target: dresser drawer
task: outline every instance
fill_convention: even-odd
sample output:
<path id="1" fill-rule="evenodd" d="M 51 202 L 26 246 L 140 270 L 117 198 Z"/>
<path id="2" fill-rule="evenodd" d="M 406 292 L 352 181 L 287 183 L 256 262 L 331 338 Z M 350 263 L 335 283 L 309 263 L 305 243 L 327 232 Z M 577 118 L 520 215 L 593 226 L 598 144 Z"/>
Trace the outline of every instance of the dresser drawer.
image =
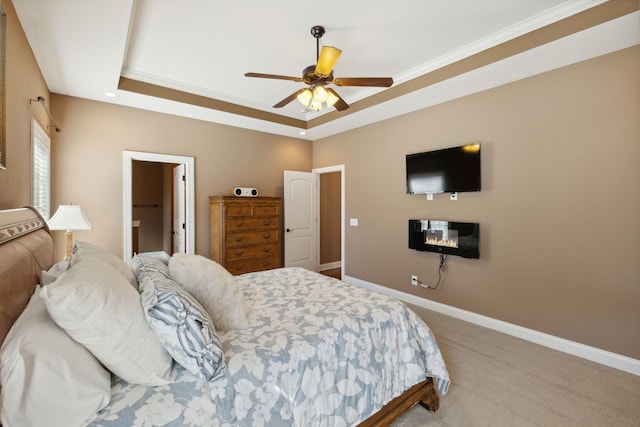
<path id="1" fill-rule="evenodd" d="M 236 260 L 228 261 L 226 266 L 228 271 L 234 275 L 276 268 L 280 268 L 280 261 L 279 257 L 272 257 L 268 258 L 263 258 L 243 260 Z"/>
<path id="2" fill-rule="evenodd" d="M 237 217 L 258 216 L 256 217 L 265 216 L 279 216 L 279 211 L 278 206 L 274 205 L 243 205 L 230 205 L 226 207 L 226 217 Z"/>
<path id="3" fill-rule="evenodd" d="M 275 244 L 271 244 L 252 246 L 241 246 L 233 248 L 227 248 L 225 254 L 225 259 L 228 261 L 251 258 L 270 256 L 278 256 L 278 245 L 274 243 Z"/>
<path id="4" fill-rule="evenodd" d="M 243 232 L 233 233 L 228 233 L 226 241 L 226 247 L 231 247 L 261 243 L 274 243 L 279 241 L 279 230 L 266 230 L 264 231 Z"/>
<path id="5" fill-rule="evenodd" d="M 225 226 L 227 231 L 258 230 L 264 230 L 279 229 L 279 217 L 264 217 L 260 218 L 256 217 L 234 217 L 234 218 L 225 218 Z"/>

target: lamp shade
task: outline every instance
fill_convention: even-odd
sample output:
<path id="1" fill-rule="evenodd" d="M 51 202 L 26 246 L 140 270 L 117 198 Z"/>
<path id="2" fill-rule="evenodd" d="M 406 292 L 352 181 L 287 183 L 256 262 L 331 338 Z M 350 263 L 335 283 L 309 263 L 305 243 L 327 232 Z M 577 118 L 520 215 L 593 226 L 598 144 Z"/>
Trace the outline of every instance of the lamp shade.
<path id="1" fill-rule="evenodd" d="M 55 213 L 48 222 L 49 229 L 54 230 L 91 230 L 92 226 L 87 219 L 80 206 L 74 205 L 60 205 Z"/>
<path id="2" fill-rule="evenodd" d="M 303 106 L 307 107 L 309 104 L 312 98 L 312 94 L 311 90 L 307 88 L 308 89 L 305 89 L 296 96 L 298 100 Z"/>
<path id="3" fill-rule="evenodd" d="M 318 102 L 321 103 L 325 102 L 327 99 L 328 94 L 325 88 L 321 85 L 317 85 L 314 87 L 313 94 L 313 99 Z"/>
<path id="4" fill-rule="evenodd" d="M 331 73 L 338 59 L 341 54 L 341 50 L 331 46 L 323 46 L 318 59 L 316 66 L 315 73 L 319 76 L 324 77 L 328 77 Z"/>
<path id="5" fill-rule="evenodd" d="M 335 104 L 339 99 L 339 98 L 335 93 L 331 92 L 326 92 L 328 93 L 326 103 L 328 107 L 331 107 L 335 105 Z"/>

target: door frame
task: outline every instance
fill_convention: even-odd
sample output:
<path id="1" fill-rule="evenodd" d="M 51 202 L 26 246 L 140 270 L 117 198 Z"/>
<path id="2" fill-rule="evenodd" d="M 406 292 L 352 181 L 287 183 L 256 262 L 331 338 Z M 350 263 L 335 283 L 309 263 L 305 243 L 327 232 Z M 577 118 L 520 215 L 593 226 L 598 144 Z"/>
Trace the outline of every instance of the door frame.
<path id="1" fill-rule="evenodd" d="M 346 179 L 345 174 L 345 166 L 344 164 L 338 165 L 312 169 L 312 173 L 319 175 L 327 173 L 340 172 L 341 174 L 341 188 L 340 192 L 341 214 L 340 212 L 341 220 L 341 273 L 344 277 L 345 271 L 345 214 L 346 210 L 345 203 L 346 199 L 345 194 Z M 320 220 L 320 191 L 316 191 L 316 214 L 318 219 Z M 319 258 L 320 250 L 320 238 L 318 238 L 316 242 L 316 251 Z M 319 178 L 317 182 L 320 182 Z"/>
<path id="2" fill-rule="evenodd" d="M 132 177 L 133 161 L 146 161 L 160 163 L 185 164 L 186 182 L 185 198 L 186 218 L 186 253 L 195 253 L 195 223 L 194 162 L 194 158 L 190 157 L 156 153 L 130 151 L 126 150 L 123 153 L 123 259 L 128 262 L 131 258 L 132 246 L 132 231 L 131 227 L 132 219 Z"/>
<path id="3" fill-rule="evenodd" d="M 186 165 L 182 164 L 175 164 L 172 168 L 172 183 L 171 208 L 172 214 L 170 223 L 172 230 L 171 243 L 172 253 L 174 253 L 186 250 L 186 206 L 185 202 L 186 198 Z M 175 244 L 177 240 L 180 240 L 179 246 Z M 184 228 L 184 232 L 180 231 Z"/>

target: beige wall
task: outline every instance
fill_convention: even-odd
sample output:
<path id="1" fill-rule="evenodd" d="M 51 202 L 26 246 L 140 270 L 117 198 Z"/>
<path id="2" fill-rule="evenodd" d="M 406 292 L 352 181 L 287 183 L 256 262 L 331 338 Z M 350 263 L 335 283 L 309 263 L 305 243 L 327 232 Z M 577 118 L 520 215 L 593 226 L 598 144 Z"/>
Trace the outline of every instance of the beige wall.
<path id="1" fill-rule="evenodd" d="M 52 160 L 56 167 L 52 178 L 54 202 L 70 200 L 82 206 L 93 225 L 93 231 L 77 232 L 75 237 L 99 243 L 118 255 L 122 254 L 122 173 L 123 151 L 129 150 L 195 157 L 195 192 L 196 252 L 205 256 L 209 255 L 209 213 L 208 196 L 221 194 L 228 195 L 235 186 L 256 187 L 262 196 L 283 196 L 283 169 L 311 171 L 311 146 L 310 142 L 185 118 L 59 95 L 54 95 L 54 117 L 63 130 L 57 137 Z"/>
<path id="2" fill-rule="evenodd" d="M 31 121 L 34 117 L 42 127 L 49 133 L 48 124 L 48 115 L 39 103 L 30 103 L 30 99 L 35 99 L 39 96 L 44 96 L 48 108 L 52 108 L 49 92 L 15 12 L 12 3 L 7 0 L 2 0 L 2 6 L 6 15 L 6 79 L 5 83 L 6 99 L 6 170 L 0 170 L 0 209 L 13 208 L 31 204 L 30 155 Z"/>
<path id="3" fill-rule="evenodd" d="M 481 314 L 640 359 L 640 71 L 640 46 L 635 47 L 315 142 L 314 147 L 314 168 L 344 163 L 346 176 L 346 216 L 359 218 L 359 227 L 346 227 L 345 274 Z M 434 200 L 405 194 L 405 154 L 464 144 L 475 141 L 482 143 L 482 192 L 460 194 L 459 201 L 448 201 L 448 195 L 436 195 Z M 446 279 L 439 290 L 431 291 L 411 286 L 410 275 L 433 284 L 437 280 L 438 254 L 417 252 L 407 248 L 407 219 L 426 218 L 479 222 L 481 226 L 480 260 L 448 257 Z"/>

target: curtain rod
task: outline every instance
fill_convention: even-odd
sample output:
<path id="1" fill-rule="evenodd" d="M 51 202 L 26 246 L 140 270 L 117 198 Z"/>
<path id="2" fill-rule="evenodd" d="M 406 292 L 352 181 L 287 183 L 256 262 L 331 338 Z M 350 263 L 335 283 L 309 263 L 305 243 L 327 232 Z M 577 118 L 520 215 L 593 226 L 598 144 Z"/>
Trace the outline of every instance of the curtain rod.
<path id="1" fill-rule="evenodd" d="M 52 127 L 54 128 L 56 132 L 60 132 L 61 130 L 56 124 L 54 119 L 51 114 L 47 108 L 45 104 L 45 98 L 41 96 L 38 96 L 37 99 L 30 99 L 30 104 L 34 102 L 39 102 L 47 113 L 50 119 L 52 124 L 48 125 L 47 128 Z"/>

